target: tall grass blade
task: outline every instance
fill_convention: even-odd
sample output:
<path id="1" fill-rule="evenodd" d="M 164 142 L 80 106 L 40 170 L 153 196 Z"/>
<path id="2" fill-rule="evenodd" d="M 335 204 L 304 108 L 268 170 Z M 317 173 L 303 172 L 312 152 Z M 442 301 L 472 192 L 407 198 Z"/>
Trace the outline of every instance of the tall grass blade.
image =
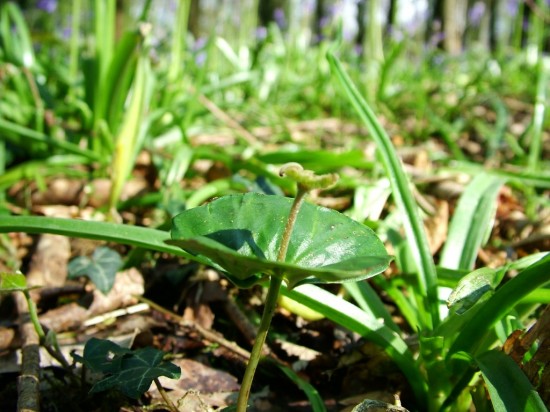
<path id="1" fill-rule="evenodd" d="M 71 237 L 110 241 L 122 244 L 145 248 L 157 251 L 170 253 L 178 256 L 191 257 L 188 253 L 177 247 L 164 243 L 171 238 L 168 232 L 149 228 L 112 223 L 80 220 L 31 216 L 7 216 L 0 219 L 0 233 L 21 232 L 35 234 L 49 233 Z M 193 257 L 194 261 L 198 259 Z"/>
<path id="2" fill-rule="evenodd" d="M 468 270 L 473 269 L 479 248 L 486 240 L 491 228 L 496 207 L 496 198 L 501 187 L 504 182 L 502 178 L 482 173 L 474 177 L 461 196 L 451 222 L 446 242 L 441 255 L 440 266 L 451 269 L 463 269 Z"/>
<path id="3" fill-rule="evenodd" d="M 109 201 L 109 205 L 111 213 L 115 213 L 117 204 L 124 184 L 133 167 L 135 159 L 141 146 L 144 135 L 145 123 L 144 118 L 149 105 L 153 79 L 149 61 L 147 56 L 142 55 L 139 59 L 131 100 L 119 134 L 116 140 L 115 150 L 113 162 L 112 183 L 111 191 Z"/>
<path id="4" fill-rule="evenodd" d="M 393 197 L 401 213 L 406 234 L 417 266 L 419 287 L 422 297 L 422 301 L 420 305 L 422 326 L 429 328 L 435 327 L 439 322 L 439 311 L 437 287 L 437 275 L 433 259 L 431 255 L 422 222 L 410 187 L 410 183 L 404 171 L 398 156 L 389 137 L 377 119 L 374 113 L 345 72 L 340 61 L 329 51 L 327 58 L 334 73 L 348 98 L 366 125 L 380 152 L 383 160 L 385 169 L 391 184 Z"/>
<path id="5" fill-rule="evenodd" d="M 495 411 L 515 411 L 546 412 L 547 410 L 540 396 L 531 384 L 521 369 L 511 358 L 501 351 L 495 350 L 491 350 L 476 357 L 475 359 L 480 369 L 487 386 Z"/>

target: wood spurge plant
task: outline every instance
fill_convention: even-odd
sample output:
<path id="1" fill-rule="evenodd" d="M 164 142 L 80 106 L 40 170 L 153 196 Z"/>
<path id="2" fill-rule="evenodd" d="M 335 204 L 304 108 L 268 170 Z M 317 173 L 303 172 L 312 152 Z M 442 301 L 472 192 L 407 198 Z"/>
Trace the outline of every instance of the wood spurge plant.
<path id="1" fill-rule="evenodd" d="M 371 277 L 386 269 L 392 258 L 388 256 L 383 245 L 372 230 L 332 210 L 304 203 L 307 193 L 313 189 L 325 189 L 335 184 L 338 177 L 334 174 L 317 175 L 296 163 L 289 163 L 280 168 L 280 175 L 294 180 L 297 185 L 296 195 L 293 201 L 287 198 L 250 193 L 223 197 L 205 205 L 182 213 L 174 218 L 170 243 L 181 247 L 192 255 L 201 255 L 207 258 L 212 266 L 217 267 L 239 286 L 252 286 L 269 276 L 269 286 L 263 313 L 251 354 L 242 382 L 237 403 L 237 411 L 242 412 L 246 410 L 254 375 L 277 303 L 283 280 L 290 290 L 302 284 L 354 281 Z"/>

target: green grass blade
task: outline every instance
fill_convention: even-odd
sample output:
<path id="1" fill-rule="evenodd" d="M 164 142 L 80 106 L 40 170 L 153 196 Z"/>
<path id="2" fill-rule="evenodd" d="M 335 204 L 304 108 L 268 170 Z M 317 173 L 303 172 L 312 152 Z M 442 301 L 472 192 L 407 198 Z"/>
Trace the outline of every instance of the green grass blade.
<path id="1" fill-rule="evenodd" d="M 43 160 L 33 160 L 19 164 L 12 167 L 3 173 L 0 173 L 0 190 L 6 189 L 22 180 L 35 180 L 46 177 L 60 175 L 67 177 L 73 177 L 83 179 L 89 177 L 88 172 L 73 167 L 77 165 L 86 165 L 91 163 L 90 159 L 72 155 L 55 155 Z"/>
<path id="2" fill-rule="evenodd" d="M 29 140 L 36 143 L 42 143 L 61 149 L 66 152 L 79 155 L 98 161 L 102 161 L 101 157 L 92 151 L 80 148 L 78 145 L 65 141 L 55 139 L 49 136 L 0 118 L 0 132 L 3 132 L 3 138 L 23 147 L 28 147 L 29 143 Z"/>
<path id="3" fill-rule="evenodd" d="M 26 23 L 23 15 L 16 3 L 8 2 L 0 8 L 0 44 L 5 51 L 5 57 L 13 63 L 28 68 L 35 68 L 36 60 L 32 43 L 28 27 Z"/>
<path id="4" fill-rule="evenodd" d="M 496 411 L 515 411 L 546 412 L 547 410 L 540 396 L 534 388 L 518 365 L 508 356 L 502 352 L 497 350 L 492 350 L 479 355 L 475 359 L 480 369 L 488 388 L 492 403 Z"/>
<path id="5" fill-rule="evenodd" d="M 494 325 L 506 315 L 518 303 L 532 292 L 550 282 L 550 253 L 543 258 L 529 267 L 507 282 L 495 292 L 495 294 L 484 303 L 475 317 L 465 324 L 449 351 L 448 358 L 458 351 L 462 351 L 473 354 L 480 348 L 480 344 L 483 340 L 483 336 L 488 334 Z"/>
<path id="6" fill-rule="evenodd" d="M 391 316 L 378 295 L 367 282 L 362 281 L 360 282 L 351 282 L 343 284 L 344 288 L 348 291 L 360 308 L 374 318 L 379 319 L 383 319 L 384 324 L 399 334 L 400 330 L 393 321 Z"/>
<path id="7" fill-rule="evenodd" d="M 112 223 L 67 219 L 32 216 L 8 216 L 0 218 L 0 233 L 19 232 L 36 234 L 45 233 L 74 237 L 108 241 L 154 250 L 197 260 L 178 247 L 167 244 L 165 241 L 170 239 L 170 233 L 163 231 L 149 228 Z"/>
<path id="8" fill-rule="evenodd" d="M 335 75 L 349 100 L 367 127 L 379 150 L 383 160 L 385 169 L 391 184 L 393 196 L 397 205 L 401 212 L 407 238 L 410 243 L 414 258 L 417 265 L 419 286 L 422 295 L 421 320 L 424 326 L 431 328 L 439 324 L 439 311 L 437 287 L 437 276 L 434 262 L 429 249 L 426 236 L 410 186 L 410 182 L 403 169 L 401 162 L 389 137 L 377 119 L 374 113 L 345 72 L 340 62 L 332 53 L 328 53 L 327 58 Z"/>
<path id="9" fill-rule="evenodd" d="M 285 375 L 305 393 L 310 402 L 311 410 L 314 412 L 326 412 L 326 408 L 323 399 L 319 393 L 310 383 L 303 379 L 295 372 L 290 368 L 278 362 L 273 362 Z"/>
<path id="10" fill-rule="evenodd" d="M 473 269 L 479 248 L 486 240 L 486 236 L 491 228 L 496 207 L 496 198 L 505 179 L 483 173 L 476 176 L 466 188 L 459 201 L 451 222 L 446 242 L 442 252 L 440 266 L 452 269 Z"/>
<path id="11" fill-rule="evenodd" d="M 504 178 L 510 183 L 515 182 L 519 185 L 528 185 L 537 188 L 550 188 L 550 174 L 547 170 L 530 171 L 525 168 L 503 169 L 494 168 L 487 172 L 483 165 L 473 163 L 461 162 L 453 162 L 452 168 L 448 168 L 444 167 L 440 169 L 440 173 L 453 173 L 462 172 L 474 175 L 482 173 L 485 173 Z"/>
<path id="12" fill-rule="evenodd" d="M 531 171 L 536 171 L 539 167 L 543 143 L 543 136 L 544 124 L 547 101 L 546 91 L 548 86 L 548 72 L 550 69 L 550 63 L 547 62 L 548 57 L 542 56 L 542 51 L 539 51 L 539 60 L 537 64 L 537 85 L 531 134 L 531 139 L 529 151 L 528 166 Z"/>
<path id="13" fill-rule="evenodd" d="M 406 343 L 390 328 L 349 302 L 342 299 L 314 285 L 303 285 L 292 290 L 282 288 L 281 293 L 323 315 L 340 325 L 363 336 L 382 347 L 403 372 L 411 386 L 417 400 L 420 410 L 426 410 L 421 407 L 427 405 L 427 393 L 428 389 L 426 381 L 415 361 Z"/>

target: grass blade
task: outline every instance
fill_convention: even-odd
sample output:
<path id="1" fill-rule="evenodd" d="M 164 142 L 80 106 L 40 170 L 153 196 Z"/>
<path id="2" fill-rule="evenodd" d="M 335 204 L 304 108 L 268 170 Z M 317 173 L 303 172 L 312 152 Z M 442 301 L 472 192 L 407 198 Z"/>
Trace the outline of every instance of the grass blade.
<path id="1" fill-rule="evenodd" d="M 474 178 L 467 187 L 461 197 L 451 222 L 446 242 L 442 252 L 440 266 L 452 269 L 473 269 L 479 248 L 484 242 L 492 224 L 496 206 L 495 199 L 505 179 L 501 178 L 483 173 Z"/>
<path id="2" fill-rule="evenodd" d="M 303 285 L 291 290 L 282 287 L 281 293 L 323 315 L 340 325 L 363 336 L 382 347 L 403 372 L 411 386 L 416 398 L 420 410 L 426 410 L 422 407 L 427 405 L 427 383 L 416 363 L 406 343 L 390 328 L 369 315 L 358 307 L 314 285 Z"/>
<path id="3" fill-rule="evenodd" d="M 367 127 L 371 136 L 375 141 L 383 159 L 385 169 L 391 184 L 393 196 L 397 205 L 401 212 L 407 238 L 410 243 L 414 258 L 417 265 L 419 286 L 423 300 L 421 304 L 421 322 L 430 329 L 439 323 L 439 310 L 437 288 L 437 276 L 434 262 L 429 249 L 426 236 L 410 186 L 410 182 L 403 169 L 399 158 L 388 135 L 378 121 L 374 113 L 345 72 L 340 62 L 332 53 L 328 53 L 327 58 L 333 71 L 349 100 Z"/>
<path id="4" fill-rule="evenodd" d="M 519 366 L 508 356 L 502 352 L 497 350 L 492 350 L 479 355 L 475 359 L 480 369 L 488 388 L 492 403 L 496 411 L 521 411 L 546 412 L 547 410 L 540 396 L 533 387 Z"/>
<path id="5" fill-rule="evenodd" d="M 399 334 L 400 330 L 393 321 L 390 314 L 385 307 L 379 296 L 367 282 L 361 281 L 363 282 L 350 282 L 342 284 L 344 287 L 357 303 L 360 308 L 374 318 L 381 319 L 383 320 L 384 324 Z"/>
<path id="6" fill-rule="evenodd" d="M 78 145 L 65 141 L 59 140 L 31 129 L 18 125 L 7 120 L 0 118 L 0 131 L 3 132 L 3 138 L 23 147 L 28 147 L 30 141 L 38 143 L 44 143 L 63 150 L 66 152 L 83 156 L 93 160 L 102 161 L 101 157 L 95 153 L 89 150 L 80 148 Z"/>
<path id="7" fill-rule="evenodd" d="M 0 233 L 19 232 L 36 234 L 47 233 L 73 237 L 110 241 L 167 253 L 197 260 L 197 258 L 190 255 L 178 247 L 167 244 L 165 241 L 170 239 L 170 233 L 150 228 L 103 222 L 32 216 L 8 216 L 0 218 Z"/>
<path id="8" fill-rule="evenodd" d="M 273 362 L 285 375 L 305 393 L 310 402 L 311 410 L 314 412 L 326 412 L 326 408 L 324 402 L 319 393 L 310 383 L 303 379 L 295 372 L 290 368 L 278 362 Z"/>

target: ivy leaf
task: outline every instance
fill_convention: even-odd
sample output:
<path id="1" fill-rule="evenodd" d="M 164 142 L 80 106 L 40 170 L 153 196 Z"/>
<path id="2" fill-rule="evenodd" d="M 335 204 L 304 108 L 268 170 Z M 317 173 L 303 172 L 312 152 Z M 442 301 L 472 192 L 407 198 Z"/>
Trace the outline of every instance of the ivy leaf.
<path id="1" fill-rule="evenodd" d="M 83 357 L 75 356 L 76 359 L 82 362 L 93 371 L 102 373 L 106 376 L 95 384 L 91 389 L 92 393 L 99 392 L 110 389 L 116 389 L 132 398 L 137 399 L 147 391 L 154 379 L 163 376 L 173 379 L 178 379 L 181 374 L 180 368 L 176 365 L 163 360 L 164 352 L 150 347 L 140 349 L 133 351 L 122 347 L 110 341 L 92 338 L 86 344 Z"/>
<path id="2" fill-rule="evenodd" d="M 93 253 L 92 257 L 81 256 L 74 259 L 68 264 L 69 278 L 73 278 L 81 276 L 87 276 L 104 295 L 109 292 L 113 286 L 116 274 L 122 265 L 122 260 L 120 256 L 117 252 L 106 247 L 98 247 Z"/>
<path id="3" fill-rule="evenodd" d="M 223 197 L 205 205 L 185 211 L 173 219 L 171 235 L 173 240 L 168 242 L 178 246 L 190 253 L 208 259 L 211 265 L 225 272 L 228 278 L 239 287 L 249 287 L 259 282 L 265 275 L 282 276 L 290 288 L 307 283 L 336 283 L 366 279 L 386 270 L 392 258 L 387 253 L 382 243 L 371 229 L 334 210 L 306 203 L 301 206 L 292 234 L 285 261 L 276 261 L 285 225 L 293 199 L 277 196 L 271 196 L 254 193 L 248 193 Z"/>

